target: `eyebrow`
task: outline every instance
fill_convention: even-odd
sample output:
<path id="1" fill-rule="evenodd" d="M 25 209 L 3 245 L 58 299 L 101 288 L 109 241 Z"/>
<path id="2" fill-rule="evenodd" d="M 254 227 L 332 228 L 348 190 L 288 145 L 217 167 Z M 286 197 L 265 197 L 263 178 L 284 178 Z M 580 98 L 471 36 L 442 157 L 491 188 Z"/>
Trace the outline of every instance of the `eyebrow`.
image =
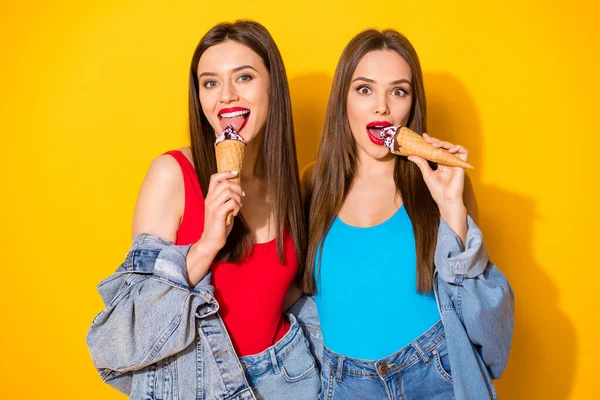
<path id="1" fill-rule="evenodd" d="M 232 71 L 233 73 L 238 72 L 245 69 L 251 69 L 255 71 L 256 72 L 258 72 L 255 68 L 250 65 L 243 65 L 232 69 Z M 216 76 L 217 74 L 213 72 L 202 72 L 198 77 L 198 79 L 202 78 L 204 76 Z"/>
<path id="2" fill-rule="evenodd" d="M 403 83 L 407 83 L 407 84 L 412 86 L 410 81 L 406 79 L 403 78 L 401 79 L 390 82 L 391 85 L 397 85 Z M 351 82 L 353 82 L 358 81 L 359 80 L 375 84 L 376 82 L 375 80 L 360 76 L 356 78 Z"/>

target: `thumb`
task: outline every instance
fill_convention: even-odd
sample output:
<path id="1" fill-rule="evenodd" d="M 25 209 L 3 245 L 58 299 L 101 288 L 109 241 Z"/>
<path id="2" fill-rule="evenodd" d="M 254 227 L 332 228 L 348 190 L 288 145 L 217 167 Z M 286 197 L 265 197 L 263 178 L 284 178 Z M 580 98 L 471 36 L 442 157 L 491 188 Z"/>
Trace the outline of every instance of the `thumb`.
<path id="1" fill-rule="evenodd" d="M 417 156 L 410 156 L 406 158 L 417 165 L 421 171 L 424 177 L 426 177 L 430 175 L 433 171 L 426 160 L 424 158 Z"/>

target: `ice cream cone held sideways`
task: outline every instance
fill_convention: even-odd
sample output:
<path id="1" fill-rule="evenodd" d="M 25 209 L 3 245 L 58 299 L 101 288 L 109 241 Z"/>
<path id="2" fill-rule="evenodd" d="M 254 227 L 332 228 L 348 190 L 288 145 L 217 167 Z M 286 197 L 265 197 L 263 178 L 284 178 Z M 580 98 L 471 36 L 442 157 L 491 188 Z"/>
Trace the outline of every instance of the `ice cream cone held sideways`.
<path id="1" fill-rule="evenodd" d="M 380 129 L 380 138 L 384 141 L 384 145 L 389 148 L 390 152 L 397 155 L 408 156 L 419 156 L 425 159 L 439 164 L 470 169 L 474 169 L 471 165 L 444 149 L 435 147 L 430 144 L 420 135 L 404 126 L 391 126 Z"/>
<path id="2" fill-rule="evenodd" d="M 232 126 L 227 126 L 216 140 L 215 143 L 215 147 L 217 166 L 218 172 L 229 171 L 238 171 L 238 176 L 231 180 L 239 184 L 244 155 L 246 142 L 237 132 Z M 233 216 L 231 211 L 227 216 L 226 221 L 227 227 L 231 224 Z"/>

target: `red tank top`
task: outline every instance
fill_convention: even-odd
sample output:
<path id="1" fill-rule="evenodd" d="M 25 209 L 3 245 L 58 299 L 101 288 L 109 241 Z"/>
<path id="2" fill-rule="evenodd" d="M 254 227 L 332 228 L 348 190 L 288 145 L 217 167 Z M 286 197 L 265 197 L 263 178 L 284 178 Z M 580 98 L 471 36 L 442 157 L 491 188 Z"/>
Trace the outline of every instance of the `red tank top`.
<path id="1" fill-rule="evenodd" d="M 284 232 L 284 248 L 287 265 L 282 265 L 278 258 L 276 240 L 265 243 L 255 244 L 249 257 L 240 263 L 223 262 L 211 265 L 213 286 L 215 287 L 215 297 L 219 304 L 219 313 L 227 329 L 239 357 L 259 353 L 277 342 L 289 329 L 289 323 L 283 314 L 283 305 L 286 292 L 297 271 L 298 265 L 293 243 L 289 234 Z M 183 217 L 177 233 L 176 245 L 194 244 L 202 235 L 204 224 L 204 199 L 194 167 L 187 157 L 180 151 L 171 151 L 166 153 L 174 157 L 180 165 L 183 174 L 185 193 L 185 203 Z"/>

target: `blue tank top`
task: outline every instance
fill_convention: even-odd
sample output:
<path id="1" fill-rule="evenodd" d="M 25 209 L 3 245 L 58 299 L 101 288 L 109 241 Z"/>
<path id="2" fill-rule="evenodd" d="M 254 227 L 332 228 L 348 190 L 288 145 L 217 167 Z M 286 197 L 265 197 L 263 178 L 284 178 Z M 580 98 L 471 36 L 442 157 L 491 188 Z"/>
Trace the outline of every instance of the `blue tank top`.
<path id="1" fill-rule="evenodd" d="M 416 287 L 416 250 L 412 222 L 402 205 L 393 216 L 381 224 L 366 228 L 350 226 L 336 217 L 323 243 L 320 270 L 318 264 L 319 256 L 317 252 L 315 272 L 317 283 L 317 293 L 315 297 L 325 344 L 330 350 L 348 357 L 370 360 L 381 359 L 398 351 L 423 334 L 439 320 L 440 316 L 434 294 L 423 295 L 418 293 Z"/>

